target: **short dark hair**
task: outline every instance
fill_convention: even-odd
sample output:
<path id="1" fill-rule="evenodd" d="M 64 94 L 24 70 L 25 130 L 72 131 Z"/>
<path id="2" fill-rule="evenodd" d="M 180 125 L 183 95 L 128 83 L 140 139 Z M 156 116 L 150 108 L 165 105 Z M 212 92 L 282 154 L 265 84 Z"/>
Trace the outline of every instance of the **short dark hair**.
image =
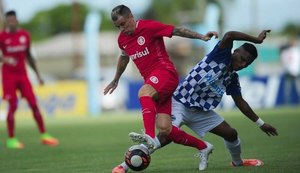
<path id="1" fill-rule="evenodd" d="M 111 17 L 112 21 L 114 21 L 118 20 L 118 17 L 121 16 L 129 16 L 127 15 L 131 14 L 131 10 L 126 6 L 122 4 L 123 5 L 119 5 L 113 8 L 111 13 Z"/>
<path id="2" fill-rule="evenodd" d="M 243 47 L 245 51 L 246 51 L 252 55 L 253 56 L 253 60 L 255 60 L 256 59 L 258 55 L 256 47 L 252 44 L 248 43 L 244 43 L 241 47 Z"/>
<path id="3" fill-rule="evenodd" d="M 9 10 L 11 11 L 7 11 L 5 14 L 5 17 L 12 16 L 16 16 L 16 12 L 13 10 Z"/>

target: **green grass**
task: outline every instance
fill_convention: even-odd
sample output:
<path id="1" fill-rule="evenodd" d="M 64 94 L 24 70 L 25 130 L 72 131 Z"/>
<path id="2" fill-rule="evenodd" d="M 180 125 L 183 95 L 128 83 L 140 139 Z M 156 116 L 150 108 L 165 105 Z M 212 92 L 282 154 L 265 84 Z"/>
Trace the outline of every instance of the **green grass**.
<path id="1" fill-rule="evenodd" d="M 142 127 L 142 122 L 141 117 L 138 112 L 110 112 L 98 117 L 73 117 L 69 115 L 62 118 L 47 118 L 46 123 L 48 131 L 53 135 L 59 138 L 61 143 L 58 147 L 52 147 L 44 146 L 39 143 L 39 135 L 35 124 L 31 118 L 16 118 L 17 123 L 16 128 L 17 137 L 25 143 L 25 149 L 21 150 L 10 150 L 5 148 L 6 132 L 6 126 L 5 122 L 0 122 L 0 173 L 7 173 L 109 173 L 113 167 L 123 161 L 124 153 L 129 146 L 132 145 L 127 136 L 130 131 L 134 131 L 139 132 Z M 300 108 L 292 108 L 279 108 L 271 110 L 257 110 L 257 113 L 262 117 L 264 121 L 274 125 L 278 130 L 280 136 L 274 137 L 270 137 L 263 133 L 255 124 L 251 122 L 237 111 L 224 112 L 220 112 L 231 126 L 237 129 L 242 142 L 243 158 L 259 158 L 265 162 L 265 167 L 255 167 L 233 168 L 229 166 L 230 161 L 230 157 L 224 146 L 222 139 L 211 134 L 206 134 L 205 139 L 214 144 L 214 151 L 210 158 L 209 168 L 204 172 L 209 173 L 229 172 L 232 173 L 253 173 L 251 172 L 272 173 L 282 172 L 289 173 L 295 173 L 300 171 Z M 152 154 L 152 160 L 150 166 L 143 172 L 152 173 L 191 173 L 198 172 L 198 159 L 192 156 L 196 153 L 195 149 L 174 144 L 172 144 Z M 193 134 L 193 133 L 186 128 L 184 129 Z"/>

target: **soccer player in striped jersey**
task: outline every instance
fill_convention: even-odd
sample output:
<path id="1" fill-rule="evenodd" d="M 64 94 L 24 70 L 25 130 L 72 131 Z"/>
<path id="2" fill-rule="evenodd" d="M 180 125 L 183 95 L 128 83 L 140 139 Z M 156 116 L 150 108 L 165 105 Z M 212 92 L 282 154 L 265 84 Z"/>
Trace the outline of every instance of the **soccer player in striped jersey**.
<path id="1" fill-rule="evenodd" d="M 241 32 L 233 31 L 227 32 L 210 53 L 203 58 L 189 73 L 183 82 L 180 83 L 173 95 L 172 104 L 172 124 L 177 127 L 186 125 L 202 138 L 208 131 L 223 138 L 225 145 L 232 157 L 232 166 L 261 166 L 264 164 L 261 160 L 255 159 L 242 159 L 241 154 L 241 144 L 237 131 L 233 128 L 217 113 L 213 110 L 217 107 L 221 100 L 224 93 L 231 95 L 236 105 L 244 115 L 257 124 L 263 132 L 270 136 L 274 136 L 278 135 L 276 128 L 266 123 L 257 115 L 243 98 L 237 72 L 251 64 L 257 57 L 257 49 L 252 43 L 245 43 L 232 53 L 233 41 L 246 41 L 254 43 L 262 43 L 266 35 L 271 30 L 264 30 L 256 37 Z M 113 169 L 113 173 L 123 173 L 128 170 L 128 166 L 124 162 Z M 158 135 L 162 147 L 169 143 L 166 138 L 162 138 Z"/>

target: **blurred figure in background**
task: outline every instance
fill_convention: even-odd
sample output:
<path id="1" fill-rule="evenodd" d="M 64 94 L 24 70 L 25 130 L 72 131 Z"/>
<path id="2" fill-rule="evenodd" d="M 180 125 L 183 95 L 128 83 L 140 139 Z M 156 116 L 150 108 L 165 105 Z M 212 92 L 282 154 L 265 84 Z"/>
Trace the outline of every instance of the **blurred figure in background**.
<path id="1" fill-rule="evenodd" d="M 292 91 L 293 85 L 295 85 L 298 99 L 299 102 L 300 92 L 300 51 L 298 46 L 297 45 L 297 41 L 294 39 L 290 39 L 288 43 L 280 48 L 280 56 L 283 69 L 284 81 L 284 104 L 291 104 L 292 102 Z"/>
<path id="2" fill-rule="evenodd" d="M 0 62 L 2 62 L 2 79 L 3 99 L 8 102 L 9 108 L 8 106 L 7 122 L 8 138 L 6 146 L 9 148 L 15 148 L 19 149 L 24 148 L 24 144 L 19 141 L 15 136 L 15 124 L 14 117 L 17 106 L 18 99 L 17 96 L 17 90 L 21 93 L 22 97 L 26 99 L 29 104 L 29 106 L 33 113 L 33 116 L 37 124 L 39 130 L 41 134 L 41 143 L 47 145 L 54 146 L 58 145 L 59 141 L 47 133 L 45 127 L 42 116 L 38 107 L 37 102 L 35 96 L 33 92 L 32 86 L 28 78 L 26 70 L 26 61 L 28 61 L 29 66 L 33 69 L 37 76 L 39 83 L 43 86 L 43 81 L 36 66 L 35 61 L 31 54 L 30 49 L 31 42 L 29 33 L 27 31 L 18 28 L 18 23 L 17 16 L 15 11 L 8 11 L 5 15 L 5 30 L 0 33 L 0 48 L 2 52 L 2 56 L 0 56 Z"/>

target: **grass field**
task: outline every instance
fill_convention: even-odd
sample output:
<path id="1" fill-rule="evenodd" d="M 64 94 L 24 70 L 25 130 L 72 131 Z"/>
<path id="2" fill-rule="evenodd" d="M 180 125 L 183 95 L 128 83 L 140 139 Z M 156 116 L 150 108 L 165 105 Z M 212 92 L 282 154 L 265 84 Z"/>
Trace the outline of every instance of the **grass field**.
<path id="1" fill-rule="evenodd" d="M 56 118 L 46 118 L 46 124 L 49 132 L 60 139 L 61 144 L 57 147 L 52 147 L 44 146 L 39 143 L 39 136 L 35 124 L 31 118 L 16 118 L 17 124 L 17 137 L 25 143 L 25 149 L 21 150 L 9 150 L 5 148 L 6 132 L 6 126 L 5 122 L 0 122 L 0 173 L 109 173 L 113 167 L 123 161 L 123 154 L 131 144 L 127 136 L 130 131 L 134 131 L 139 132 L 142 127 L 142 122 L 141 117 L 138 112 L 110 112 L 98 117 L 87 117 L 89 118 L 67 116 Z M 229 123 L 238 130 L 242 143 L 243 158 L 259 158 L 265 162 L 265 166 L 261 167 L 255 167 L 233 168 L 229 166 L 230 161 L 230 157 L 224 146 L 222 139 L 211 134 L 205 135 L 205 140 L 214 144 L 214 151 L 210 158 L 209 166 L 205 173 L 233 172 L 236 173 L 250 173 L 254 172 L 263 173 L 293 173 L 300 172 L 300 108 L 294 108 L 288 107 L 269 110 L 257 110 L 257 113 L 266 121 L 278 128 L 279 136 L 275 137 L 270 137 L 265 134 L 253 123 L 244 117 L 237 111 L 225 112 L 221 112 Z M 152 160 L 150 166 L 142 172 L 153 173 L 191 173 L 198 172 L 198 159 L 193 156 L 196 152 L 196 149 L 181 146 L 176 144 L 172 144 L 152 154 Z M 183 128 L 190 132 L 187 128 Z"/>

